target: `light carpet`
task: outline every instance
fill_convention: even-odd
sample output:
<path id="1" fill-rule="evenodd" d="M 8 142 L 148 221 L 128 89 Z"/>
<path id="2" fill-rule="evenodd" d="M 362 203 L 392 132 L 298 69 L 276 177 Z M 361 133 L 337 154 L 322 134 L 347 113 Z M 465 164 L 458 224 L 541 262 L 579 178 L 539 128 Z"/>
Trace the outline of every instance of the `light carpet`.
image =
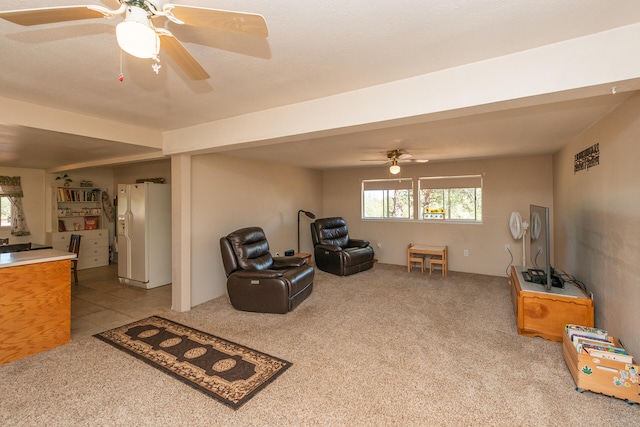
<path id="1" fill-rule="evenodd" d="M 0 367 L 0 425 L 7 426 L 292 426 L 569 426 L 599 425 L 638 426 L 640 408 L 611 397 L 587 392 L 579 394 L 562 357 L 561 343 L 518 336 L 506 278 L 451 272 L 444 278 L 439 274 L 406 273 L 406 267 L 378 264 L 371 270 L 343 278 L 317 271 L 312 295 L 290 314 L 282 315 L 236 312 L 224 297 L 217 298 L 184 313 L 164 312 L 163 317 L 284 358 L 294 364 L 288 371 L 235 412 L 122 352 L 106 351 L 104 343 L 90 337 Z"/>

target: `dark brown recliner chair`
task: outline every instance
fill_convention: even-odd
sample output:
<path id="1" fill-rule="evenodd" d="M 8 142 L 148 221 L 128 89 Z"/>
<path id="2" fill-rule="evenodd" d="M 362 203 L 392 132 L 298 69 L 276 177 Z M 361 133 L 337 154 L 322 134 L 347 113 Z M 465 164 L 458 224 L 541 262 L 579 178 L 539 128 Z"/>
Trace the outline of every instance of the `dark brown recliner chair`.
<path id="1" fill-rule="evenodd" d="M 317 219 L 311 226 L 311 230 L 316 266 L 323 271 L 342 276 L 349 275 L 370 269 L 374 263 L 374 251 L 367 240 L 350 239 L 345 219 L 339 217 Z"/>
<path id="2" fill-rule="evenodd" d="M 222 257 L 227 279 L 228 294 L 233 307 L 239 310 L 246 311 L 269 313 L 287 313 L 295 308 L 311 294 L 313 288 L 314 270 L 312 266 L 308 265 L 306 259 L 295 257 L 272 257 L 269 251 L 269 246 L 263 230 L 258 227 L 249 227 L 237 230 L 220 239 Z"/>

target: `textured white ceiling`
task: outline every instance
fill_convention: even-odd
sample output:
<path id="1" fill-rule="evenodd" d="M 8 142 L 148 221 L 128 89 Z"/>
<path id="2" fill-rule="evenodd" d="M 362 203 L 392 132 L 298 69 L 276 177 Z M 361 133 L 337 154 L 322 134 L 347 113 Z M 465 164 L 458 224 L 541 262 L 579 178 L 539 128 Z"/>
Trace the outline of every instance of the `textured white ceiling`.
<path id="1" fill-rule="evenodd" d="M 0 19 L 0 96 L 159 130 L 170 130 L 349 91 L 503 55 L 639 22 L 640 10 L 636 0 L 438 0 L 356 1 L 218 0 L 182 0 L 183 4 L 263 14 L 271 32 L 266 39 L 164 23 L 213 77 L 205 81 L 192 82 L 163 54 L 159 75 L 152 73 L 150 61 L 122 56 L 124 82 L 119 82 L 120 52 L 115 40 L 114 27 L 121 19 L 80 21 L 24 27 Z M 593 101 L 583 109 L 575 105 L 550 106 L 552 112 L 560 109 L 566 123 L 554 121 L 553 135 L 540 135 L 539 126 L 530 130 L 525 127 L 545 115 L 545 111 L 521 111 L 512 117 L 485 116 L 486 123 L 462 123 L 484 138 L 473 155 L 492 155 L 499 147 L 497 140 L 513 138 L 503 134 L 514 127 L 509 120 L 516 120 L 518 133 L 558 141 L 571 136 L 612 108 L 619 100 Z M 404 129 L 395 128 L 367 138 L 366 147 L 358 144 L 364 138 L 348 136 L 341 140 L 327 141 L 343 146 L 343 157 L 353 166 L 363 157 L 388 149 L 390 140 L 409 141 L 421 138 L 416 127 Z M 116 0 L 30 0 L 3 0 L 0 10 L 84 4 L 97 4 L 115 8 Z M 457 138 L 458 128 L 449 123 L 429 127 L 441 140 Z M 47 145 L 35 150 L 33 158 L 43 156 L 37 167 L 51 168 L 65 163 L 46 155 Z M 36 167 L 14 153 L 11 162 L 9 154 L 0 156 L 0 166 Z M 0 154 L 16 150 L 16 141 L 5 131 L 0 132 Z M 147 149 L 111 144 L 112 157 L 148 151 Z M 301 159 L 312 157 L 314 143 L 300 143 L 296 149 Z M 317 162 L 309 167 L 338 167 L 340 162 L 316 155 Z M 75 152 L 109 141 L 75 141 Z M 449 144 L 450 158 L 460 157 L 454 145 Z M 262 149 L 263 156 L 269 156 L 270 149 Z M 273 155 L 282 161 L 276 147 Z M 426 148 L 426 156 L 437 157 Z"/>

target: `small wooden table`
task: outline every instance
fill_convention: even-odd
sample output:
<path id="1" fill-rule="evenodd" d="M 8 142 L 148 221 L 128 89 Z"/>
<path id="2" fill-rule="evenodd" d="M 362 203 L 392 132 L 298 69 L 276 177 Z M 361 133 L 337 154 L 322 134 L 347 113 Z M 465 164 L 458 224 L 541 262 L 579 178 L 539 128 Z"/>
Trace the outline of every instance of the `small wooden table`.
<path id="1" fill-rule="evenodd" d="M 412 254 L 431 255 L 436 255 L 442 257 L 442 275 L 446 276 L 448 272 L 448 255 L 447 257 L 448 250 L 448 246 L 432 246 L 417 244 L 419 245 L 410 245 L 407 250 L 407 271 L 410 272 L 411 270 L 411 265 L 409 261 Z"/>
<path id="2" fill-rule="evenodd" d="M 312 254 L 306 253 L 294 253 L 294 256 L 306 259 L 308 264 L 312 266 L 313 266 L 312 258 Z"/>

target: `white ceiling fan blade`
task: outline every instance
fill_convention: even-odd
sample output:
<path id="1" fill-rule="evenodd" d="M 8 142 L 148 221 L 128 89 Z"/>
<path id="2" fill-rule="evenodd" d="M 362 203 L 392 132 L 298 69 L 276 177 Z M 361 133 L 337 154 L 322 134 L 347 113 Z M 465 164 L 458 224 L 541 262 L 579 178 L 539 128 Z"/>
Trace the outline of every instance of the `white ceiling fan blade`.
<path id="1" fill-rule="evenodd" d="M 177 63 L 190 79 L 195 80 L 204 80 L 211 77 L 198 62 L 172 33 L 162 28 L 157 28 L 156 31 L 161 39 L 161 48 Z"/>
<path id="2" fill-rule="evenodd" d="M 89 5 L 82 5 L 80 6 L 68 6 L 17 10 L 0 12 L 0 18 L 7 20 L 20 25 L 28 26 L 85 19 L 104 18 L 111 18 L 120 10 L 114 11 L 101 6 Z"/>
<path id="3" fill-rule="evenodd" d="M 426 163 L 430 160 L 426 159 L 414 159 L 408 158 L 410 159 L 400 159 L 401 163 Z"/>
<path id="4" fill-rule="evenodd" d="M 268 37 L 268 29 L 265 21 L 262 15 L 239 12 L 229 11 L 172 4 L 166 4 L 163 8 L 163 10 L 171 20 L 173 16 L 186 25 L 206 27 L 224 31 L 239 33 L 262 37 Z"/>

